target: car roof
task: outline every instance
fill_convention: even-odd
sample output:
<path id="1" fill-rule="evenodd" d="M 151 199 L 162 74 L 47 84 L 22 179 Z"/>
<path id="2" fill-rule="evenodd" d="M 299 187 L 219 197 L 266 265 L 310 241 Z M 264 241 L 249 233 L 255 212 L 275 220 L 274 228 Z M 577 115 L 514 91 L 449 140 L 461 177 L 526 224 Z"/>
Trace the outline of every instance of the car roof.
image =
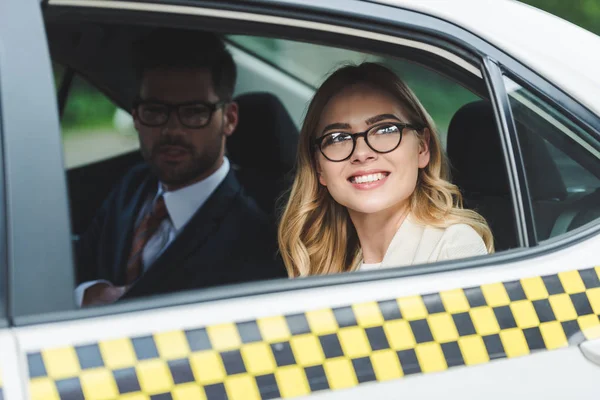
<path id="1" fill-rule="evenodd" d="M 475 34 L 521 62 L 578 100 L 596 114 L 600 116 L 600 68 L 600 37 L 571 23 L 546 12 L 514 0 L 373 0 L 373 1 L 427 14 L 457 25 Z"/>

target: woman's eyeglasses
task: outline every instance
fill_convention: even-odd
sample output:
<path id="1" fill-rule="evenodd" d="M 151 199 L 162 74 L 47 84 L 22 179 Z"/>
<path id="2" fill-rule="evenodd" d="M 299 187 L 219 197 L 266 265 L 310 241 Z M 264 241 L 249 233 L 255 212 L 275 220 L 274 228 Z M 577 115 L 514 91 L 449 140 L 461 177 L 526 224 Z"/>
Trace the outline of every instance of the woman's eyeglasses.
<path id="1" fill-rule="evenodd" d="M 329 160 L 335 162 L 339 162 L 344 161 L 350 158 L 356 147 L 356 142 L 359 137 L 363 137 L 367 145 L 374 151 L 378 153 L 388 153 L 393 151 L 400 145 L 403 134 L 406 130 L 414 130 L 419 131 L 424 129 L 410 124 L 385 122 L 387 123 L 375 125 L 368 130 L 360 133 L 332 132 L 326 134 L 314 140 L 314 145 L 318 147 L 323 156 Z"/>
<path id="2" fill-rule="evenodd" d="M 137 100 L 134 104 L 134 108 L 137 113 L 139 121 L 146 126 L 156 127 L 165 125 L 168 121 L 172 110 L 175 110 L 180 123 L 185 127 L 195 129 L 204 127 L 208 125 L 214 112 L 220 107 L 227 102 L 221 101 L 216 103 L 202 102 L 198 101 L 176 104 L 170 104 L 154 101 L 149 101 Z"/>

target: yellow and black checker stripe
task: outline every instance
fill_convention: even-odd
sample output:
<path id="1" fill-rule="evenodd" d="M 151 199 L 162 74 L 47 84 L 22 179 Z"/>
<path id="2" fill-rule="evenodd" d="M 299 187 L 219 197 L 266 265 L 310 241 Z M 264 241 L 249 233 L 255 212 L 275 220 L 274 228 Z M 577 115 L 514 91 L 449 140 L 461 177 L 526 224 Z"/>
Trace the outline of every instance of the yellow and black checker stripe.
<path id="1" fill-rule="evenodd" d="M 31 394 L 33 399 L 149 399 L 154 400 L 177 399 L 261 399 L 288 398 L 325 390 L 348 388 L 367 382 L 392 380 L 408 375 L 442 371 L 452 367 L 477 365 L 499 359 L 523 356 L 536 351 L 552 350 L 600 336 L 600 267 L 545 276 L 376 302 L 359 303 L 344 307 L 313 310 L 298 314 L 278 316 L 203 327 L 183 331 L 179 330 L 59 348 L 50 348 L 28 354 Z"/>

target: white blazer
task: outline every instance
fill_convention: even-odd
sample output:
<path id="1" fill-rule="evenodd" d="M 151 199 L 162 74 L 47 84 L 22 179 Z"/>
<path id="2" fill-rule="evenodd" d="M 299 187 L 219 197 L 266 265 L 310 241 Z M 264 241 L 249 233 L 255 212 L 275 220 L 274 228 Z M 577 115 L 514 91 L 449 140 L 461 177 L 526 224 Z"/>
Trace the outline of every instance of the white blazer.
<path id="1" fill-rule="evenodd" d="M 428 263 L 445 260 L 464 258 L 488 254 L 484 241 L 473 228 L 465 224 L 456 224 L 446 228 L 437 228 L 417 223 L 409 213 L 394 236 L 381 263 L 380 268 L 386 268 Z"/>

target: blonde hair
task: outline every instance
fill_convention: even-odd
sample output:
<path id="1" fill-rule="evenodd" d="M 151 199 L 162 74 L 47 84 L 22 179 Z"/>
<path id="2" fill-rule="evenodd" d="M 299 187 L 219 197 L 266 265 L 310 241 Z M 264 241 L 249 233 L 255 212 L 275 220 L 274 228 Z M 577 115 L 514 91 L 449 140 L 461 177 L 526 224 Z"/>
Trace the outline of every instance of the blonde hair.
<path id="1" fill-rule="evenodd" d="M 410 205 L 412 216 L 417 222 L 434 227 L 443 228 L 460 223 L 469 225 L 481 236 L 489 252 L 494 251 L 492 234 L 484 218 L 474 211 L 463 209 L 461 195 L 457 186 L 449 182 L 449 168 L 434 123 L 417 98 L 404 82 L 386 67 L 375 63 L 364 63 L 357 66 L 351 65 L 340 68 L 331 75 L 316 92 L 309 106 L 300 135 L 296 164 L 297 172 L 289 195 L 289 199 L 281 217 L 278 232 L 279 248 L 290 277 L 337 273 L 355 269 L 362 258 L 359 240 L 346 208 L 335 201 L 330 195 L 326 187 L 319 184 L 317 173 L 317 158 L 312 142 L 315 136 L 322 112 L 331 98 L 351 85 L 364 84 L 390 94 L 400 103 L 410 123 L 428 128 L 430 132 L 430 160 L 427 166 L 419 171 L 415 190 L 411 196 Z M 423 129 L 416 133 L 420 141 L 424 140 Z"/>

